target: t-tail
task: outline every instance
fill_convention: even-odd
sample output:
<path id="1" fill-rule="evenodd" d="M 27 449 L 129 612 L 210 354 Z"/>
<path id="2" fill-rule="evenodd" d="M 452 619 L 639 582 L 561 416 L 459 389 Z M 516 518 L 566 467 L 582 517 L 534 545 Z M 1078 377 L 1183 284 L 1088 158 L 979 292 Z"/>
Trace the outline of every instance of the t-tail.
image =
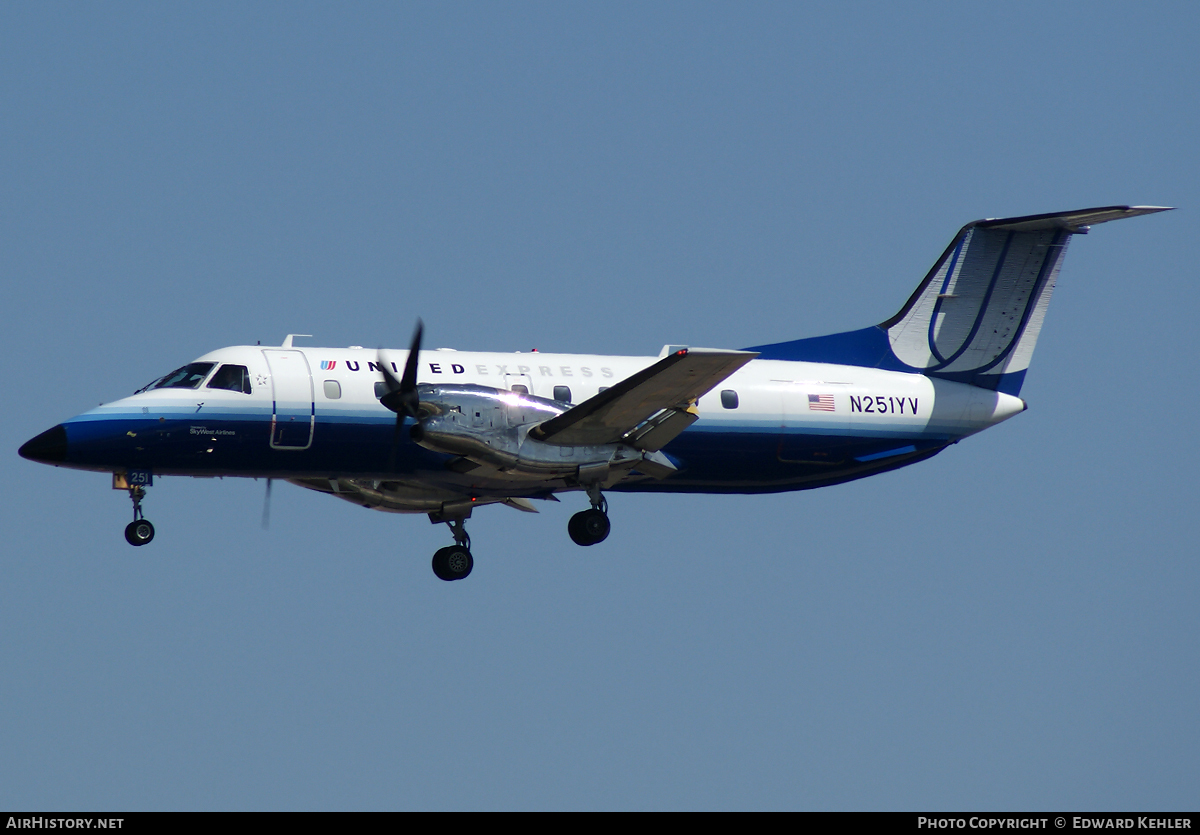
<path id="1" fill-rule="evenodd" d="M 1150 206 L 1114 206 L 1012 218 L 979 220 L 963 227 L 899 312 L 883 323 L 857 331 L 752 347 L 764 359 L 821 362 L 921 373 L 1016 396 L 1020 391 L 1070 239 L 1099 223 L 1169 210 Z"/>

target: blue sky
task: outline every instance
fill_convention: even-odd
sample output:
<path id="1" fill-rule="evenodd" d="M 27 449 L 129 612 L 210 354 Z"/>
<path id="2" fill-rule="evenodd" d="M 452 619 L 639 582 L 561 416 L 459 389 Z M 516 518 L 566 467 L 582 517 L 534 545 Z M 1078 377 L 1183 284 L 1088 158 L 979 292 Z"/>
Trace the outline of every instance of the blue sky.
<path id="1" fill-rule="evenodd" d="M 1200 571 L 1196 556 L 1196 207 L 1200 205 L 1200 15 L 1193 4 L 353 4 L 8 5 L 0 9 L 0 268 L 6 290 L 0 340 L 14 376 L 4 393 L 0 633 L 0 807 L 61 809 L 1195 809 L 1200 781 Z M 431 575 L 428 556 L 450 538 L 424 518 L 373 513 L 283 484 L 274 489 L 271 530 L 261 530 L 262 483 L 160 478 L 145 505 L 159 536 L 137 551 L 122 540 L 130 506 L 105 476 L 44 467 L 16 457 L 23 440 L 217 347 L 312 332 L 312 344 L 404 346 L 419 315 L 431 348 L 655 354 L 664 343 L 736 347 L 863 327 L 891 316 L 965 221 L 1119 203 L 1180 206 L 1178 211 L 1101 226 L 1073 243 L 1023 392 L 1029 411 L 918 466 L 831 489 L 771 496 L 611 496 L 612 536 L 586 551 L 569 543 L 565 522 L 584 500 L 547 507 L 540 517 L 489 507 L 470 521 L 477 567 L 468 582 L 443 584 Z"/>

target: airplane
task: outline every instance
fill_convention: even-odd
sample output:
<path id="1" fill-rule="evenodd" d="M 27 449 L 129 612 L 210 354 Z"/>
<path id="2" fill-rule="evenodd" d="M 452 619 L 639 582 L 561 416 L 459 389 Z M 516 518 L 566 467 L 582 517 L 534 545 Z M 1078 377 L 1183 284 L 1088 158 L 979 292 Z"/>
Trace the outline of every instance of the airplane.
<path id="1" fill-rule="evenodd" d="M 431 522 L 447 524 L 454 542 L 433 554 L 432 571 L 443 581 L 463 580 L 475 565 L 465 522 L 480 505 L 497 504 L 536 513 L 535 500 L 556 500 L 559 493 L 583 492 L 591 506 L 571 516 L 567 533 L 578 546 L 598 545 L 610 534 L 605 492 L 770 493 L 833 485 L 915 464 L 1028 408 L 1019 395 L 1069 241 L 1099 223 L 1169 210 L 1153 206 L 1112 206 L 971 222 L 961 229 L 897 314 L 877 325 L 847 332 L 730 350 L 665 345 L 657 357 L 423 350 L 419 319 L 408 351 L 298 347 L 290 334 L 279 347 L 235 346 L 205 354 L 123 398 L 85 412 L 36 436 L 18 449 L 25 459 L 75 469 L 112 472 L 113 488 L 129 492 L 134 512 L 124 536 L 132 546 L 147 545 L 156 535 L 141 506 L 155 476 L 252 477 L 279 479 L 378 511 L 427 514 Z"/>

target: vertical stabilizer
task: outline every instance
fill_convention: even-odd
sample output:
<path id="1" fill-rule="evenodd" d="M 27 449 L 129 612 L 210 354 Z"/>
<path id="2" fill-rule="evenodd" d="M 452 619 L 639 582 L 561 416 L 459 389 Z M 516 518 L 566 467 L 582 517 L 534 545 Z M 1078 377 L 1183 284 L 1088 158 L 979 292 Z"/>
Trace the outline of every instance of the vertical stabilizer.
<path id="1" fill-rule="evenodd" d="M 1117 206 L 1022 217 L 978 221 L 964 226 L 901 310 L 894 317 L 875 327 L 826 337 L 751 348 L 767 359 L 789 359 L 839 363 L 916 372 L 1016 395 L 1023 382 L 1070 239 L 1098 223 L 1162 211 L 1165 207 Z"/>

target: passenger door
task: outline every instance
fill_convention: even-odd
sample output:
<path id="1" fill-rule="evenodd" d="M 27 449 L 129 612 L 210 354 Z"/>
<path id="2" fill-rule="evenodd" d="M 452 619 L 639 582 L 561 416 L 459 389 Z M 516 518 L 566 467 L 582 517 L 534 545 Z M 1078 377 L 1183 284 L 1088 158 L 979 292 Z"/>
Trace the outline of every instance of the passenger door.
<path id="1" fill-rule="evenodd" d="M 301 350 L 262 350 L 270 370 L 273 401 L 270 441 L 271 448 L 283 450 L 303 450 L 311 446 L 315 425 L 315 408 L 312 377 L 305 355 Z"/>

